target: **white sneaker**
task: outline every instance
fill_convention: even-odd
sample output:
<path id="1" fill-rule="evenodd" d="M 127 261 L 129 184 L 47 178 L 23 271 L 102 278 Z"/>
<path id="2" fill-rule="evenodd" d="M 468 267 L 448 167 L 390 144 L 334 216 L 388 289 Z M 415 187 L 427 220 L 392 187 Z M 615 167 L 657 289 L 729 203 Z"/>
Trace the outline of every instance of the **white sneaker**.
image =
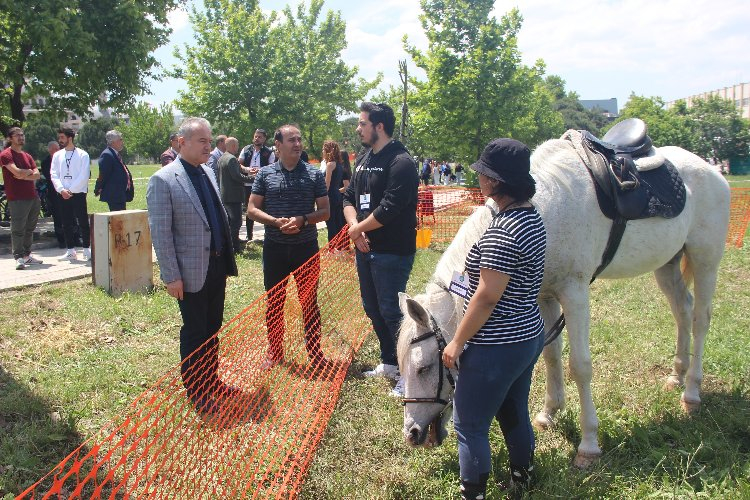
<path id="1" fill-rule="evenodd" d="M 84 261 L 88 261 L 91 260 L 91 252 L 90 248 L 83 248 L 83 259 Z"/>
<path id="2" fill-rule="evenodd" d="M 40 259 L 38 259 L 30 255 L 29 255 L 25 257 L 24 262 L 25 265 L 34 265 L 41 264 L 44 262 Z"/>
<path id="3" fill-rule="evenodd" d="M 77 254 L 75 249 L 73 248 L 72 248 L 67 250 L 65 254 L 59 259 L 62 260 L 68 260 L 73 261 L 77 260 Z"/>
<path id="4" fill-rule="evenodd" d="M 372 370 L 362 372 L 365 377 L 376 377 L 381 376 L 392 380 L 399 381 L 399 371 L 398 366 L 389 364 L 384 364 L 382 363 L 378 365 Z"/>
<path id="5" fill-rule="evenodd" d="M 389 394 L 391 397 L 398 398 L 404 398 L 404 380 L 400 376 L 395 386 L 391 391 Z"/>
<path id="6" fill-rule="evenodd" d="M 16 259 L 16 270 L 21 270 L 25 269 L 26 265 L 25 264 L 25 259 L 21 258 L 17 258 L 19 259 Z"/>

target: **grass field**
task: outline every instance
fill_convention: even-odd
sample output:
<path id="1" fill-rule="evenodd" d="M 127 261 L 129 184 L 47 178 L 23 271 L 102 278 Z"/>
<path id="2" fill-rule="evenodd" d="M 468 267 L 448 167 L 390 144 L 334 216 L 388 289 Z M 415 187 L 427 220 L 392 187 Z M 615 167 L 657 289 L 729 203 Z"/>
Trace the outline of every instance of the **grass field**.
<path id="1" fill-rule="evenodd" d="M 726 249 L 704 359 L 703 409 L 698 415 L 689 418 L 678 408 L 679 392 L 664 391 L 662 384 L 671 367 L 674 348 L 674 326 L 666 304 L 650 276 L 624 281 L 594 283 L 592 298 L 592 351 L 595 372 L 592 386 L 600 420 L 600 440 L 605 456 L 588 472 L 570 467 L 580 437 L 578 399 L 573 382 L 567 384 L 568 403 L 555 430 L 538 434 L 536 498 L 750 498 L 750 356 L 747 349 L 750 327 L 750 252 L 746 249 Z M 0 498 L 11 498 L 44 474 L 178 361 L 179 311 L 162 286 L 150 295 L 126 295 L 114 300 L 85 279 L 0 293 Z M 398 402 L 386 395 L 390 387 L 385 381 L 361 378 L 360 371 L 377 363 L 377 340 L 371 335 L 351 366 L 340 400 L 305 483 L 301 498 L 457 498 L 458 472 L 456 441 L 452 432 L 442 447 L 432 450 L 408 449 L 401 436 L 402 410 Z M 229 281 L 225 314 L 227 321 L 263 292 L 259 248 L 254 245 L 239 259 L 240 277 Z M 422 291 L 441 253 L 431 249 L 419 251 L 407 290 L 413 294 Z M 506 452 L 496 428 L 492 435 L 495 481 L 505 480 Z M 535 372 L 531 398 L 533 412 L 542 406 L 544 375 L 541 363 Z M 500 496 L 493 482 L 489 498 Z"/>

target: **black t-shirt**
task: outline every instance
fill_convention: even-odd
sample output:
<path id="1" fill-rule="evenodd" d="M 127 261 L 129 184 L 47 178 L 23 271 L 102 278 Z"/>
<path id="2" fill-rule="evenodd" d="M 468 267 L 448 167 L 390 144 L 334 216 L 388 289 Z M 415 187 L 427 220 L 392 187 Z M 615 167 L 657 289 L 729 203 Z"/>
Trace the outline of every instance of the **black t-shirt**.
<path id="1" fill-rule="evenodd" d="M 357 220 L 363 220 L 371 213 L 383 227 L 367 232 L 371 252 L 401 255 L 409 255 L 416 252 L 416 229 L 417 221 L 416 212 L 419 180 L 415 162 L 406 149 L 400 142 L 394 140 L 376 154 L 369 150 L 357 159 L 352 179 L 344 196 L 344 207 L 351 206 L 357 209 Z M 362 195 L 370 195 L 369 209 L 362 207 Z"/>

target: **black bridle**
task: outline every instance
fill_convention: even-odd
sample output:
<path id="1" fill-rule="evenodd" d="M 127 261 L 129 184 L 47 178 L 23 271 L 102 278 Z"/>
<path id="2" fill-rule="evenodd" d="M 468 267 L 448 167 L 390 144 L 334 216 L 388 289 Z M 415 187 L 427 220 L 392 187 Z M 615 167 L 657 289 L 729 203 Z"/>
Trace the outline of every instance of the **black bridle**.
<path id="1" fill-rule="evenodd" d="M 446 408 L 452 404 L 452 399 L 446 400 L 441 398 L 444 380 L 447 376 L 448 382 L 455 391 L 455 380 L 449 369 L 445 368 L 442 361 L 442 355 L 447 344 L 440 328 L 431 313 L 428 312 L 430 323 L 432 329 L 424 334 L 414 338 L 409 344 L 412 345 L 419 343 L 430 338 L 434 338 L 438 345 L 438 355 L 439 377 L 437 391 L 435 398 L 414 398 L 404 397 L 401 404 L 414 403 L 431 403 L 442 404 Z"/>

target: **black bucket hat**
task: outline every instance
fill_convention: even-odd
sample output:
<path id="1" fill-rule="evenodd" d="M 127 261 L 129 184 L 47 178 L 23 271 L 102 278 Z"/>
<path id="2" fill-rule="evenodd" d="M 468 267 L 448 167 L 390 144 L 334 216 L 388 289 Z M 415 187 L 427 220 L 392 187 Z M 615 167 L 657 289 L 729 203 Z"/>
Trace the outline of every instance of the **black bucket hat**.
<path id="1" fill-rule="evenodd" d="M 519 141 L 508 138 L 500 138 L 492 141 L 486 146 L 478 161 L 471 165 L 472 169 L 481 174 L 513 186 L 535 185 L 535 181 L 530 174 L 530 152 L 528 147 Z"/>

